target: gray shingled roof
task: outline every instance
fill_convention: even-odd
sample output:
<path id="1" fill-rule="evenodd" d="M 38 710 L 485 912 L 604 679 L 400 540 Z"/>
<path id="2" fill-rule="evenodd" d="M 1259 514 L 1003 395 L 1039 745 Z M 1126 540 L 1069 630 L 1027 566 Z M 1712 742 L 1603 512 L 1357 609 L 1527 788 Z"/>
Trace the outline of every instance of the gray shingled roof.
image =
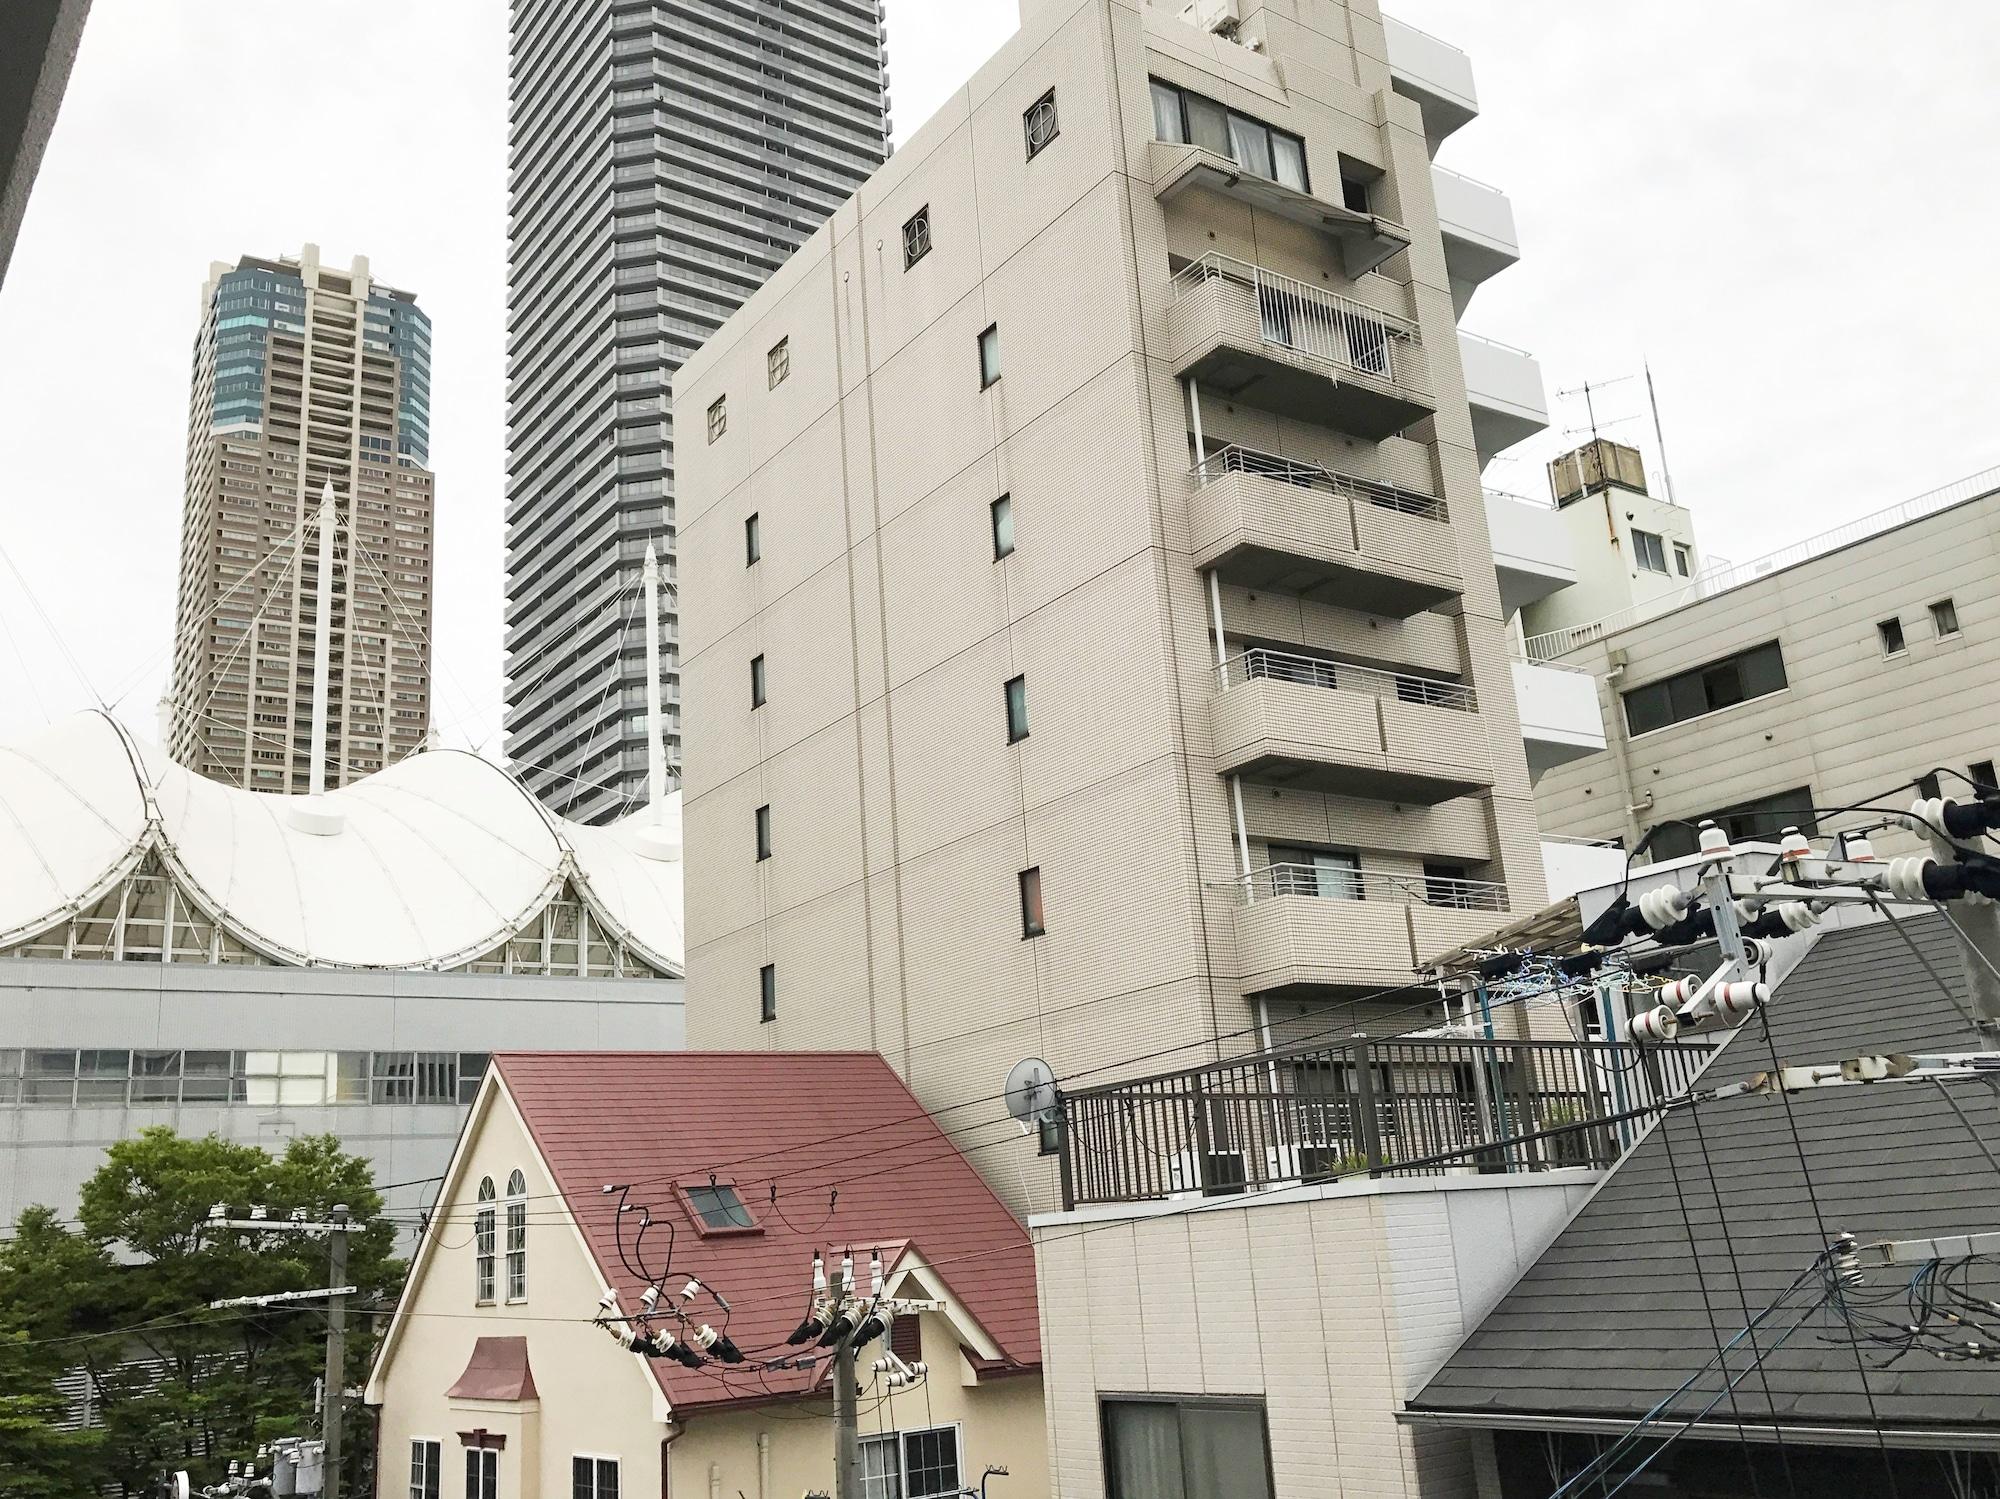
<path id="1" fill-rule="evenodd" d="M 1725 1343 L 1782 1290 L 1821 1247 L 1793 1136 L 1780 1100 L 1737 1096 L 1697 1110 L 1714 1166 L 1714 1185 L 1703 1165 L 1694 1112 L 1677 1115 L 1640 1145 L 1412 1402 L 1411 1410 L 1485 1417 L 1637 1418 L 1714 1355 L 1710 1311 Z M 2000 1227 L 2000 1177 L 1935 1087 L 1894 1084 L 1794 1095 L 1792 1106 L 1826 1228 L 1871 1240 Z M 1787 1064 L 1836 1059 L 1866 1051 L 1973 1050 L 1970 1027 L 1894 931 L 1879 924 L 1828 932 L 1781 986 L 1768 1010 L 1778 1053 Z M 1851 1346 L 1826 1340 L 1816 1318 L 1766 1360 L 1770 1399 L 1758 1374 L 1742 1382 L 1736 1396 L 1743 1421 L 1821 1426 L 1867 1424 L 1868 1411 Z M 1873 1368 L 1873 1349 L 1867 1380 L 1884 1426 L 1955 1429 L 2000 1423 L 2000 1367 L 1910 1353 L 1888 1368 Z M 1965 984 L 1955 940 L 1940 917 L 1906 918 L 1904 928 L 1962 1004 Z M 1769 1067 L 1770 1053 L 1754 1020 L 1733 1036 L 1704 1079 L 1712 1085 Z M 2000 1100 L 1980 1083 L 1959 1083 L 1952 1095 L 1995 1149 L 2000 1149 Z M 1672 1146 L 1706 1283 L 1706 1306 L 1668 1166 Z M 1739 1299 L 1717 1208 L 1726 1212 L 1746 1294 Z M 2000 1273 L 1981 1261 L 1980 1294 L 2000 1300 Z M 1872 1285 L 1904 1278 L 1899 1271 L 1874 1270 Z M 1733 1421 L 1727 1400 L 1710 1417 L 1719 1426 Z M 1677 1409 L 1691 1415 L 1707 1397 L 1691 1398 Z"/>

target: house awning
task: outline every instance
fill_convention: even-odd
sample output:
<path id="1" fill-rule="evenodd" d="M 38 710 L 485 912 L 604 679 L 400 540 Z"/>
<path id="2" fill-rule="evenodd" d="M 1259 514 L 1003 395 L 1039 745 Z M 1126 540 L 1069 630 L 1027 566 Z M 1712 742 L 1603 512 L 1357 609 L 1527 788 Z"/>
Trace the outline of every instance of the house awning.
<path id="1" fill-rule="evenodd" d="M 521 1336 L 478 1338 L 464 1371 L 446 1393 L 448 1398 L 491 1401 L 525 1401 L 538 1399 L 538 1393 L 528 1358 L 527 1338 Z"/>

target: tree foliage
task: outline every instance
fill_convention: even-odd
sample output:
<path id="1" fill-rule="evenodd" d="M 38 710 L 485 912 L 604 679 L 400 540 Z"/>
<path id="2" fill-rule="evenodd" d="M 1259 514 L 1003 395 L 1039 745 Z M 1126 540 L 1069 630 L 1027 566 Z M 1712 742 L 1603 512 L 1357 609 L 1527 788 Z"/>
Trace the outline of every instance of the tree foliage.
<path id="1" fill-rule="evenodd" d="M 208 1311 L 210 1301 L 324 1287 L 329 1250 L 325 1237 L 289 1232 L 237 1233 L 209 1222 L 210 1206 L 223 1203 L 234 1217 L 263 1205 L 272 1219 L 323 1220 L 336 1204 L 347 1205 L 352 1223 L 347 1281 L 361 1289 L 349 1305 L 392 1300 L 403 1273 L 367 1162 L 344 1152 L 333 1135 L 295 1138 L 281 1156 L 211 1136 L 189 1139 L 157 1126 L 116 1145 L 83 1188 L 75 1226 L 38 1207 L 23 1214 L 15 1239 L 0 1246 L 0 1339 L 0 1404 L 0 1472 L 13 1476 L 13 1451 L 69 1479 L 53 1493 L 80 1494 L 107 1476 L 131 1493 L 147 1493 L 164 1474 L 184 1467 L 198 1483 L 218 1477 L 230 1458 L 248 1458 L 261 1441 L 314 1429 L 313 1382 L 323 1374 L 325 1319 L 320 1305 Z M 98 1429 L 75 1440 L 54 1429 L 62 1402 L 51 1403 L 52 1381 L 63 1368 L 83 1367 L 93 1387 Z M 349 1315 L 347 1385 L 364 1378 L 378 1318 Z"/>

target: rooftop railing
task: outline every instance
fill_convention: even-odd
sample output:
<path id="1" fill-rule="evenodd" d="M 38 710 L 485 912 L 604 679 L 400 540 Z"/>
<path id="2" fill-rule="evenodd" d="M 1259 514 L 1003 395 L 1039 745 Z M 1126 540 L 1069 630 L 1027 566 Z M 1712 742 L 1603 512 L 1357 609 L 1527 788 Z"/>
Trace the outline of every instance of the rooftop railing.
<path id="1" fill-rule="evenodd" d="M 1274 479 L 1288 484 L 1346 496 L 1392 510 L 1443 521 L 1448 519 L 1448 509 L 1442 499 L 1374 481 L 1337 473 L 1309 463 L 1268 454 L 1232 444 L 1209 455 L 1194 467 L 1198 484 L 1204 486 L 1234 472 Z"/>
<path id="2" fill-rule="evenodd" d="M 1443 909 L 1500 912 L 1509 910 L 1507 889 L 1503 884 L 1455 877 L 1409 876 L 1315 864 L 1275 863 L 1241 876 L 1231 883 L 1244 894 L 1246 903 L 1273 896 L 1300 895 L 1314 898 L 1426 905 Z"/>
<path id="3" fill-rule="evenodd" d="M 1246 289 L 1255 297 L 1263 342 L 1352 371 L 1422 392 L 1425 386 L 1420 333 L 1415 323 L 1246 261 L 1212 252 L 1190 263 L 1173 277 L 1177 303 L 1218 280 Z"/>
<path id="4" fill-rule="evenodd" d="M 1467 712 L 1477 711 L 1476 693 L 1470 686 L 1458 682 L 1370 668 L 1333 660 L 1254 646 L 1220 663 L 1216 669 L 1221 689 L 1250 680 L 1272 680 L 1323 689 L 1364 693 L 1382 699 Z"/>
<path id="5" fill-rule="evenodd" d="M 1553 498 L 1533 496 L 1523 493 L 1486 486 L 1482 490 L 1486 498 L 1522 504 L 1536 508 L 1553 510 L 1559 508 Z"/>
<path id="6" fill-rule="evenodd" d="M 1608 1168 L 1635 1142 L 1646 1119 L 1686 1092 L 1714 1050 L 1703 1044 L 1653 1045 L 1417 1038 L 1374 1041 L 1358 1038 L 1338 1044 L 1285 1048 L 1191 1069 L 1061 1094 L 1061 1176 L 1065 1207 L 1223 1196 L 1365 1174 L 1372 1177 L 1532 1173 L 1567 1167 Z"/>

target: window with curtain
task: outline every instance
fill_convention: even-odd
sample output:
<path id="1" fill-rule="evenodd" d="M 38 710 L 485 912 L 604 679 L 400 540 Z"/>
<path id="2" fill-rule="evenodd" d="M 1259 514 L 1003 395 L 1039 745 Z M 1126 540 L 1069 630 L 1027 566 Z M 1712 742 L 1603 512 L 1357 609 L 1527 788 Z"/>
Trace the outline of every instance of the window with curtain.
<path id="1" fill-rule="evenodd" d="M 1267 1451 L 1265 1412 L 1261 1400 L 1110 1399 L 1103 1402 L 1104 1452 L 1108 1499 L 1252 1499 L 1273 1494 Z"/>
<path id="2" fill-rule="evenodd" d="M 519 1301 L 526 1299 L 527 1279 L 527 1251 L 526 1240 L 527 1218 L 526 1188 L 523 1172 L 516 1168 L 510 1175 L 507 1185 L 506 1228 L 506 1280 L 508 1301 Z"/>
<path id="3" fill-rule="evenodd" d="M 490 1303 L 495 1299 L 496 1241 L 495 1189 L 491 1177 L 483 1177 L 477 1190 L 478 1207 L 475 1216 L 475 1300 L 480 1303 Z"/>

